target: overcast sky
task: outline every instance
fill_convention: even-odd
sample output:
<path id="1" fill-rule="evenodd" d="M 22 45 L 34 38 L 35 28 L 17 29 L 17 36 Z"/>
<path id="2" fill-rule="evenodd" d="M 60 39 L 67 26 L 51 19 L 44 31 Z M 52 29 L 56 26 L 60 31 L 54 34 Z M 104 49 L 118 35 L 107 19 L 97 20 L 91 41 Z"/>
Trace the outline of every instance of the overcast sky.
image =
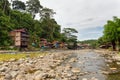
<path id="1" fill-rule="evenodd" d="M 53 9 L 56 13 L 56 15 L 54 17 L 58 23 L 59 24 L 60 24 L 63 30 L 64 27 L 68 27 L 75 28 L 79 33 L 77 35 L 79 40 L 94 39 L 96 39 L 100 37 L 101 35 L 102 37 L 103 27 L 107 20 L 113 19 L 112 18 L 113 16 L 117 16 L 120 17 L 120 0 L 40 0 L 42 6 L 47 7 Z M 24 1 L 26 0 L 21 0 Z"/>

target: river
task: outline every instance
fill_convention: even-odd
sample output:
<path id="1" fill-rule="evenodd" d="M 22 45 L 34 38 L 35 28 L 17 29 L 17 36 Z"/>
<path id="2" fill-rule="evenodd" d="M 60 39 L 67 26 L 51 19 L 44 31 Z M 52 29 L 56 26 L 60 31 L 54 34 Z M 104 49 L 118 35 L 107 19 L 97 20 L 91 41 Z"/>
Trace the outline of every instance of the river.
<path id="1" fill-rule="evenodd" d="M 80 68 L 81 72 L 85 73 L 80 75 L 79 74 L 79 79 L 77 80 L 120 80 L 120 74 L 115 74 L 111 75 L 107 74 L 103 74 L 106 72 L 107 73 L 108 68 L 109 68 L 112 66 L 108 66 L 108 65 L 112 65 L 113 66 L 111 67 L 116 67 L 115 63 L 106 63 L 106 57 L 103 56 L 103 54 L 98 53 L 92 50 L 87 50 L 89 51 L 82 51 L 84 52 L 77 51 L 72 54 L 69 59 L 65 61 L 65 63 L 69 63 L 70 59 L 73 58 L 79 59 L 75 62 L 71 63 L 72 67 Z M 118 68 L 119 66 L 120 68 L 120 66 L 117 65 Z"/>

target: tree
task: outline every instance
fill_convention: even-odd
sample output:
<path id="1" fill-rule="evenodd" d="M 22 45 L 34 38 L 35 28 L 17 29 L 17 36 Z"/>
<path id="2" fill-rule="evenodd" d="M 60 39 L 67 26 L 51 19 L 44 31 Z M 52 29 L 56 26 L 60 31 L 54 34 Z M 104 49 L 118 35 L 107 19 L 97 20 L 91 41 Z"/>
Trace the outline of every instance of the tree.
<path id="1" fill-rule="evenodd" d="M 10 4 L 9 4 L 8 0 L 0 0 L 0 35 L 1 33 L 0 40 L 0 47 L 9 46 L 11 44 L 11 40 L 9 36 L 9 32 L 13 30 L 18 29 L 24 28 L 27 29 L 28 32 L 30 36 L 29 35 L 30 39 L 30 44 L 34 42 L 38 44 L 39 44 L 39 38 L 46 38 L 48 41 L 59 40 L 61 36 L 60 30 L 61 32 L 61 26 L 59 25 L 58 24 L 53 17 L 53 15 L 56 13 L 51 9 L 47 8 L 43 8 L 42 10 L 42 6 L 40 4 L 39 0 L 29 0 L 27 1 L 27 5 L 23 4 L 25 3 L 19 0 L 13 0 L 13 1 L 11 0 L 12 2 L 13 9 L 10 8 Z M 34 20 L 35 16 L 37 13 L 41 14 L 41 20 Z M 20 10 L 25 10 L 25 9 L 29 12 L 24 12 Z"/>
<path id="2" fill-rule="evenodd" d="M 120 36 L 118 28 L 120 27 L 120 21 L 118 24 L 118 18 L 116 17 L 114 17 L 113 20 L 109 20 L 105 26 L 104 27 L 104 35 L 103 36 L 104 40 L 109 41 L 107 42 L 111 42 L 113 50 L 116 50 L 116 46 L 119 38 L 119 34 Z"/>
<path id="3" fill-rule="evenodd" d="M 53 17 L 53 15 L 56 13 L 51 9 L 47 8 L 43 8 L 41 11 L 41 16 L 40 20 L 42 28 L 43 29 L 41 37 L 44 38 L 45 38 L 49 41 L 58 40 L 59 39 L 61 34 L 60 33 L 61 29 L 60 24 L 59 26 Z"/>
<path id="4" fill-rule="evenodd" d="M 65 35 L 68 39 L 73 38 L 77 38 L 72 34 L 77 33 L 79 32 L 73 28 L 64 28 L 63 31 Z"/>
<path id="5" fill-rule="evenodd" d="M 66 39 L 67 45 L 68 43 L 68 48 L 71 49 L 76 49 L 77 45 L 77 36 L 73 34 L 78 33 L 78 31 L 76 29 L 72 28 L 64 28 L 63 31 L 64 36 Z M 64 39 L 64 38 L 63 37 L 63 39 Z"/>
<path id="6" fill-rule="evenodd" d="M 0 47 L 4 47 L 2 46 L 6 47 L 4 46 L 9 46 L 11 42 L 11 40 L 9 36 L 9 33 L 12 29 L 12 24 L 10 22 L 10 18 L 4 14 L 4 13 L 1 9 L 0 11 L 0 16 L 1 14 L 0 19 L 0 35 L 1 33 L 0 40 Z"/>
<path id="7" fill-rule="evenodd" d="M 53 10 L 54 9 L 44 8 L 43 8 L 40 13 L 41 19 L 41 20 L 45 19 L 49 19 L 53 18 L 53 15 L 56 14 Z"/>
<path id="8" fill-rule="evenodd" d="M 27 11 L 32 15 L 33 19 L 35 18 L 35 14 L 40 13 L 42 8 L 42 5 L 41 5 L 39 0 L 29 0 L 25 3 L 27 4 L 26 8 L 27 6 Z"/>
<path id="9" fill-rule="evenodd" d="M 42 31 L 41 36 L 42 38 L 46 38 L 48 41 L 52 41 L 58 39 L 60 36 L 60 32 L 61 28 L 60 27 L 56 22 L 54 19 L 43 19 L 41 22 Z"/>
<path id="10" fill-rule="evenodd" d="M 9 15 L 10 11 L 10 6 L 9 8 L 10 4 L 8 0 L 0 0 L 0 8 L 3 12 L 4 13 L 7 15 Z"/>
<path id="11" fill-rule="evenodd" d="M 26 6 L 24 2 L 17 0 L 16 0 L 12 2 L 12 6 L 14 10 L 26 10 Z"/>

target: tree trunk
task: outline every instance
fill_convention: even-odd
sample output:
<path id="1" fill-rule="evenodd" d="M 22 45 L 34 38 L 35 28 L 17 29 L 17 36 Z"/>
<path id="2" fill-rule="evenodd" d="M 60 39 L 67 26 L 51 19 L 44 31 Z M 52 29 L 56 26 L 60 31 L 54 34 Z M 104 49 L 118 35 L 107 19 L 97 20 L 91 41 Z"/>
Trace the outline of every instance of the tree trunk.
<path id="1" fill-rule="evenodd" d="M 116 49 L 116 45 L 115 41 L 112 41 L 112 48 L 114 52 Z"/>
<path id="2" fill-rule="evenodd" d="M 119 38 L 118 45 L 118 49 L 120 52 L 120 40 Z"/>
<path id="3" fill-rule="evenodd" d="M 4 1 L 5 3 L 4 4 L 3 11 L 5 14 L 6 4 L 6 0 Z"/>

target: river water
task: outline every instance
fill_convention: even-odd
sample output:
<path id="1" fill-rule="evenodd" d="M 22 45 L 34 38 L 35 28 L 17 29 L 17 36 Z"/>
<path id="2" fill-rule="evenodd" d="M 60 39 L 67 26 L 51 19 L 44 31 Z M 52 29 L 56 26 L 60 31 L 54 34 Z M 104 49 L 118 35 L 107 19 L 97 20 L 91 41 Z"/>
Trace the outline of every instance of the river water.
<path id="1" fill-rule="evenodd" d="M 71 55 L 70 59 L 68 60 L 66 60 L 66 64 L 71 58 L 75 58 L 79 59 L 77 61 L 72 63 L 71 65 L 74 67 L 79 68 L 82 70 L 80 71 L 84 73 L 83 75 L 79 75 L 79 79 L 77 80 L 120 80 L 120 74 L 111 75 L 107 75 L 103 74 L 103 71 L 105 71 L 109 68 L 107 63 L 105 61 L 105 56 L 104 58 L 103 54 L 97 53 L 91 50 L 84 52 L 82 52 L 78 53 L 78 52 Z M 108 65 L 110 65 L 114 64 L 112 63 L 110 64 Z M 114 65 L 113 67 L 115 67 Z"/>

